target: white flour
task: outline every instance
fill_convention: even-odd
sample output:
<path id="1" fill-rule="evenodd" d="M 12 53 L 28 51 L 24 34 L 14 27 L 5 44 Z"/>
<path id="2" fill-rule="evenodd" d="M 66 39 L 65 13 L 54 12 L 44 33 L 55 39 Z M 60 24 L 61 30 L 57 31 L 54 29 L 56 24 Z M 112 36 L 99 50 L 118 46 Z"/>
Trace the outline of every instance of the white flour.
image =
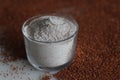
<path id="1" fill-rule="evenodd" d="M 43 16 L 45 17 L 41 17 L 32 21 L 29 26 L 27 30 L 29 34 L 29 38 L 30 37 L 35 40 L 40 41 L 49 41 L 47 42 L 54 41 L 58 41 L 63 40 L 71 36 L 75 31 L 75 27 L 72 26 L 74 26 L 71 22 L 66 19 L 61 17 L 51 16 Z"/>
<path id="2" fill-rule="evenodd" d="M 39 69 L 39 67 L 57 67 L 68 63 L 72 58 L 74 53 L 75 45 L 75 41 L 74 37 L 66 41 L 55 43 L 50 43 L 51 42 L 60 41 L 68 38 L 74 34 L 77 28 L 75 24 L 74 24 L 70 21 L 65 18 L 61 17 L 53 16 L 44 16 L 33 20 L 30 24 L 25 27 L 25 35 L 27 35 L 27 39 L 25 36 L 25 42 L 27 54 L 28 59 L 33 66 Z M 34 42 L 28 39 L 28 37 L 34 40 L 46 42 L 50 42 L 48 43 L 36 42 Z"/>

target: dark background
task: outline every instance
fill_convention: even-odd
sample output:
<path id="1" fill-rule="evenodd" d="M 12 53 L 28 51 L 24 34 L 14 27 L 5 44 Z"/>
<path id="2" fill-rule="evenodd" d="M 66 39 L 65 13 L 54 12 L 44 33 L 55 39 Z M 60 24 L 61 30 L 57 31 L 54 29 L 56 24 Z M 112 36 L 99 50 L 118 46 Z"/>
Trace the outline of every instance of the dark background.
<path id="1" fill-rule="evenodd" d="M 59 73 L 56 75 L 59 77 L 63 77 L 67 80 L 120 80 L 120 0 L 0 0 L 0 45 L 7 51 L 3 53 L 6 56 L 12 56 L 14 60 L 20 58 L 26 58 L 24 47 L 23 38 L 21 30 L 22 25 L 24 21 L 32 16 L 45 14 L 54 13 L 58 13 L 73 16 L 77 21 L 79 25 L 78 41 L 76 53 L 77 53 L 73 63 L 67 68 L 63 70 Z"/>

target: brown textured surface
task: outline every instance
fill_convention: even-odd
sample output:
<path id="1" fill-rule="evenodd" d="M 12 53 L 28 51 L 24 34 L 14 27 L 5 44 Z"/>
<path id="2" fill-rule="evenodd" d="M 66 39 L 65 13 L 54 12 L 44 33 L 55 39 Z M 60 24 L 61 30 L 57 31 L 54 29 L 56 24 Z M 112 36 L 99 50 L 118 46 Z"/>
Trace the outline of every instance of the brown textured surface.
<path id="1" fill-rule="evenodd" d="M 23 40 L 21 30 L 22 23 L 28 18 L 35 15 L 49 13 L 56 13 L 56 12 L 60 13 L 69 14 L 76 18 L 79 24 L 79 32 L 78 37 L 77 54 L 73 64 L 65 69 L 61 72 L 57 74 L 58 77 L 63 78 L 66 80 L 120 80 L 120 0 L 0 0 L 0 45 L 2 45 L 7 51 L 7 56 L 11 55 L 16 58 L 16 57 L 20 57 L 21 58 L 25 56 Z"/>

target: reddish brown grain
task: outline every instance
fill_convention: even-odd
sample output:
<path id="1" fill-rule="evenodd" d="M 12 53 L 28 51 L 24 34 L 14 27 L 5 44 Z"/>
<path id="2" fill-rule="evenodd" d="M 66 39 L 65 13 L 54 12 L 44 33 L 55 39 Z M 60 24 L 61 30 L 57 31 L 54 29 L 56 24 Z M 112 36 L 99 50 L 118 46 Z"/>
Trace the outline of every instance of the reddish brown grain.
<path id="1" fill-rule="evenodd" d="M 63 70 L 56 75 L 58 78 L 62 78 L 65 80 L 119 80 L 120 78 L 120 0 L 56 0 L 5 0 L 0 0 L 0 45 L 1 45 L 6 49 L 7 55 L 11 56 L 14 58 L 23 58 L 25 57 L 25 53 L 23 39 L 21 28 L 24 21 L 28 18 L 35 15 L 49 13 L 56 13 L 56 12 L 60 13 L 69 14 L 76 18 L 77 22 L 78 20 L 79 28 L 78 41 L 76 53 L 77 53 L 75 58 L 72 64 L 67 68 Z"/>

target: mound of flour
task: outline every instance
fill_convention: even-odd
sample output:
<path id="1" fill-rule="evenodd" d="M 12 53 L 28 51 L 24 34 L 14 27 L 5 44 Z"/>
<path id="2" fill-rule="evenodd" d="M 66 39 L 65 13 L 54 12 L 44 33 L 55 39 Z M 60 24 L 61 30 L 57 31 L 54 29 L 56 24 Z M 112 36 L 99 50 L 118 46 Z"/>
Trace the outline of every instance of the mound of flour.
<path id="1" fill-rule="evenodd" d="M 40 41 L 44 41 L 48 42 L 53 41 L 58 41 L 66 39 L 75 33 L 76 29 L 76 28 L 72 26 L 75 26 L 72 22 L 62 17 L 54 16 L 42 16 L 44 17 L 40 17 L 36 19 L 35 19 L 32 21 L 31 22 L 26 29 L 27 35 L 34 40 Z"/>

